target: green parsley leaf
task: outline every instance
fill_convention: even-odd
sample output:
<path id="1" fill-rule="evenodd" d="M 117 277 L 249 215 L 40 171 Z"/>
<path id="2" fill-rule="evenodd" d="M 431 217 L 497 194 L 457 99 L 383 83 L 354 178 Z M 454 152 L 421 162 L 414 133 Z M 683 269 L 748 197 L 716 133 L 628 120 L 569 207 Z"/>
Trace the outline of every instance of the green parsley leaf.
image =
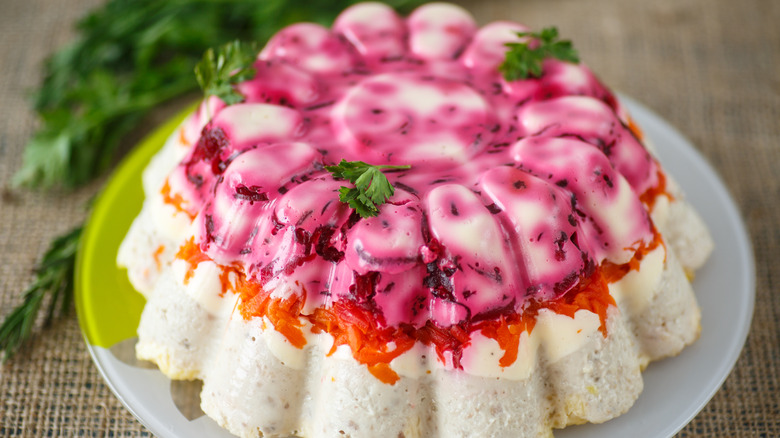
<path id="1" fill-rule="evenodd" d="M 539 78 L 542 73 L 542 64 L 545 59 L 550 57 L 573 63 L 579 63 L 579 57 L 570 40 L 558 40 L 558 32 L 556 27 L 548 27 L 538 33 L 530 32 L 518 32 L 517 36 L 524 41 L 518 42 L 512 42 L 504 44 L 509 48 L 506 54 L 506 58 L 499 68 L 507 82 L 532 77 Z"/>
<path id="2" fill-rule="evenodd" d="M 208 49 L 199 63 L 195 66 L 195 73 L 197 81 L 207 98 L 212 95 L 218 97 L 228 105 L 241 102 L 246 98 L 235 89 L 234 85 L 254 77 L 256 71 L 252 66 L 260 49 L 253 43 L 245 43 L 235 40 L 220 47 L 216 50 Z"/>
<path id="3" fill-rule="evenodd" d="M 348 204 L 363 218 L 372 217 L 378 215 L 378 206 L 386 202 L 394 193 L 394 189 L 383 173 L 382 169 L 408 169 L 412 166 L 378 165 L 380 166 L 371 165 L 361 161 L 347 161 L 343 159 L 337 166 L 324 166 L 332 174 L 335 179 L 345 179 L 353 183 L 355 187 L 341 187 L 339 191 L 340 195 L 340 201 Z"/>

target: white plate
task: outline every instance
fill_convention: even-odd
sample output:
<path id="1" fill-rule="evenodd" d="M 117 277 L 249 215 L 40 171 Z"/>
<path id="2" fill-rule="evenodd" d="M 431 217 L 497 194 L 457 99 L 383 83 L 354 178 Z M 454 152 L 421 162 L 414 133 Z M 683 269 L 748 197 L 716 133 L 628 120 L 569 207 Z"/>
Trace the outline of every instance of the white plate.
<path id="1" fill-rule="evenodd" d="M 684 350 L 679 356 L 651 363 L 643 374 L 644 390 L 635 404 L 628 413 L 603 424 L 572 427 L 555 433 L 557 438 L 601 438 L 612 437 L 657 438 L 671 437 L 686 425 L 706 404 L 720 387 L 732 369 L 744 345 L 752 319 L 755 295 L 755 269 L 751 244 L 738 210 L 728 191 L 712 168 L 691 144 L 674 128 L 653 112 L 631 99 L 621 96 L 633 118 L 656 147 L 659 158 L 664 168 L 681 186 L 687 198 L 701 215 L 712 233 L 715 243 L 715 251 L 704 267 L 696 273 L 694 287 L 702 313 L 702 330 L 700 339 Z"/>
<path id="2" fill-rule="evenodd" d="M 679 182 L 690 201 L 703 217 L 714 237 L 716 248 L 712 257 L 697 274 L 694 286 L 703 314 L 701 338 L 678 356 L 651 364 L 644 373 L 645 389 L 636 403 L 627 414 L 600 425 L 573 426 L 554 433 L 559 438 L 613 437 L 656 438 L 671 437 L 683 427 L 700 411 L 721 385 L 733 367 L 743 346 L 749 329 L 754 306 L 755 278 L 753 255 L 748 236 L 737 209 L 727 190 L 714 171 L 688 141 L 660 117 L 633 100 L 622 97 L 623 101 L 638 124 L 655 145 L 664 168 Z M 124 349 L 116 347 L 109 349 L 93 345 L 87 340 L 88 348 L 99 370 L 117 397 L 152 433 L 161 438 L 232 437 L 206 416 L 197 417 L 199 408 L 190 409 L 189 419 L 177 408 L 172 396 L 179 392 L 180 383 L 173 383 L 158 371 L 132 361 L 132 340 L 121 343 Z M 80 303 L 83 309 L 91 303 Z"/>

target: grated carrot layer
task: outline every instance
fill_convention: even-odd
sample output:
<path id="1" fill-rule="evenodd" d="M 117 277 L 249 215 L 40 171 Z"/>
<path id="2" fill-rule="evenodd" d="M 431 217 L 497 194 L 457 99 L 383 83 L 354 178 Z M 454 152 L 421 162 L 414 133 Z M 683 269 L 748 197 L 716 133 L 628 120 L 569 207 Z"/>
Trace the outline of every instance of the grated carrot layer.
<path id="1" fill-rule="evenodd" d="M 303 313 L 307 290 L 284 297 L 275 297 L 256 280 L 248 278 L 239 266 L 223 267 L 220 279 L 224 294 L 229 290 L 240 295 L 238 310 L 245 319 L 264 317 L 296 348 L 302 349 L 307 343 L 304 331 L 307 322 L 313 333 L 328 333 L 335 339 L 329 355 L 334 353 L 339 346 L 347 345 L 358 362 L 365 365 L 370 372 L 381 381 L 392 385 L 400 378 L 389 365 L 393 360 L 413 347 L 418 342 L 434 348 L 440 361 L 445 362 L 445 353 L 450 353 L 450 359 L 456 368 L 462 368 L 460 362 L 463 350 L 470 344 L 471 333 L 478 331 L 484 336 L 495 340 L 504 352 L 498 363 L 503 367 L 511 366 L 517 359 L 522 332 L 532 333 L 540 309 L 547 309 L 573 318 L 578 310 L 584 309 L 599 316 L 601 334 L 607 336 L 606 321 L 608 308 L 617 305 L 608 290 L 608 284 L 617 281 L 632 270 L 638 270 L 640 262 L 647 253 L 664 243 L 656 231 L 654 240 L 650 244 L 640 243 L 632 260 L 620 266 L 606 261 L 590 275 L 582 277 L 574 288 L 556 299 L 543 301 L 529 297 L 518 312 L 514 307 L 505 309 L 486 319 L 466 321 L 447 327 L 440 327 L 430 320 L 420 328 L 405 323 L 395 327 L 386 325 L 381 315 L 371 304 L 347 299 L 335 301 L 326 307 L 319 307 L 309 314 Z M 176 256 L 189 264 L 185 280 L 185 285 L 199 263 L 210 259 L 191 238 L 180 249 Z"/>

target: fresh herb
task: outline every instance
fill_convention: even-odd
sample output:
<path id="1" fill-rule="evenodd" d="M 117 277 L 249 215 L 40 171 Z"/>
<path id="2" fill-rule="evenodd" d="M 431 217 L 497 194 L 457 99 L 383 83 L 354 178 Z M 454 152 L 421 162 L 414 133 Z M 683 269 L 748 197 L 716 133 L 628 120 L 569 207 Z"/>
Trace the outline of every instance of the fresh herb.
<path id="1" fill-rule="evenodd" d="M 0 350 L 4 353 L 2 358 L 4 362 L 12 357 L 18 350 L 31 336 L 33 327 L 40 308 L 44 301 L 46 295 L 50 295 L 44 326 L 51 325 L 58 307 L 61 315 L 66 313 L 70 310 L 73 297 L 73 278 L 76 253 L 82 228 L 78 227 L 69 232 L 56 238 L 52 243 L 35 271 L 35 279 L 30 287 L 24 292 L 23 302 L 8 315 L 0 327 Z"/>
<path id="2" fill-rule="evenodd" d="M 504 44 L 509 48 L 506 54 L 506 58 L 499 68 L 507 82 L 532 77 L 540 77 L 542 73 L 542 64 L 545 59 L 550 57 L 574 63 L 579 63 L 579 56 L 569 40 L 558 40 L 558 30 L 554 27 L 548 27 L 538 33 L 530 32 L 518 32 L 517 36 L 524 40 L 520 42 L 512 42 Z"/>
<path id="3" fill-rule="evenodd" d="M 338 165 L 324 167 L 337 179 L 345 179 L 353 183 L 355 187 L 341 187 L 339 191 L 339 198 L 341 202 L 347 203 L 363 218 L 372 217 L 378 215 L 378 206 L 386 202 L 386 200 L 394 194 L 394 189 L 383 173 L 382 169 L 410 169 L 408 165 L 402 166 L 382 165 L 376 166 L 360 161 L 347 161 L 343 159 Z"/>
<path id="4" fill-rule="evenodd" d="M 204 54 L 201 60 L 195 67 L 195 73 L 197 81 L 204 93 L 206 98 L 210 96 L 216 96 L 229 105 L 241 102 L 246 98 L 235 89 L 234 85 L 252 78 L 257 73 L 253 66 L 259 49 L 255 43 L 244 43 L 236 40 L 216 49 L 208 49 Z"/>

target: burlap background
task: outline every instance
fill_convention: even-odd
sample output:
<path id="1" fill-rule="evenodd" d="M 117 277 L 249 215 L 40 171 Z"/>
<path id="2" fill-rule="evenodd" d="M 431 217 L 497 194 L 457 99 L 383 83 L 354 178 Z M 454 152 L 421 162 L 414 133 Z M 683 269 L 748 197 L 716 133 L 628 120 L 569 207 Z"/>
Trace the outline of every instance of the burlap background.
<path id="1" fill-rule="evenodd" d="M 780 290 L 780 62 L 780 2 L 771 0 L 605 0 L 589 1 L 569 0 L 463 1 L 481 23 L 506 18 L 524 22 L 536 28 L 556 23 L 563 35 L 573 39 L 583 58 L 606 83 L 646 104 L 681 130 L 713 164 L 736 199 L 751 234 L 757 262 L 757 300 L 752 330 L 736 367 L 720 391 L 680 436 L 731 437 L 780 437 Z M 72 22 L 100 0 L 0 0 L 0 189 L 4 189 L 0 204 L 0 318 L 20 302 L 20 294 L 30 280 L 31 268 L 53 237 L 85 219 L 85 203 L 101 186 L 102 180 L 74 193 L 7 191 L 12 174 L 19 168 L 23 148 L 37 123 L 25 99 L 25 92 L 38 84 L 41 60 L 73 37 Z M 0 436 L 146 436 L 150 435 L 117 400 L 102 381 L 85 348 L 74 313 L 43 332 L 16 359 L 0 369 Z"/>

